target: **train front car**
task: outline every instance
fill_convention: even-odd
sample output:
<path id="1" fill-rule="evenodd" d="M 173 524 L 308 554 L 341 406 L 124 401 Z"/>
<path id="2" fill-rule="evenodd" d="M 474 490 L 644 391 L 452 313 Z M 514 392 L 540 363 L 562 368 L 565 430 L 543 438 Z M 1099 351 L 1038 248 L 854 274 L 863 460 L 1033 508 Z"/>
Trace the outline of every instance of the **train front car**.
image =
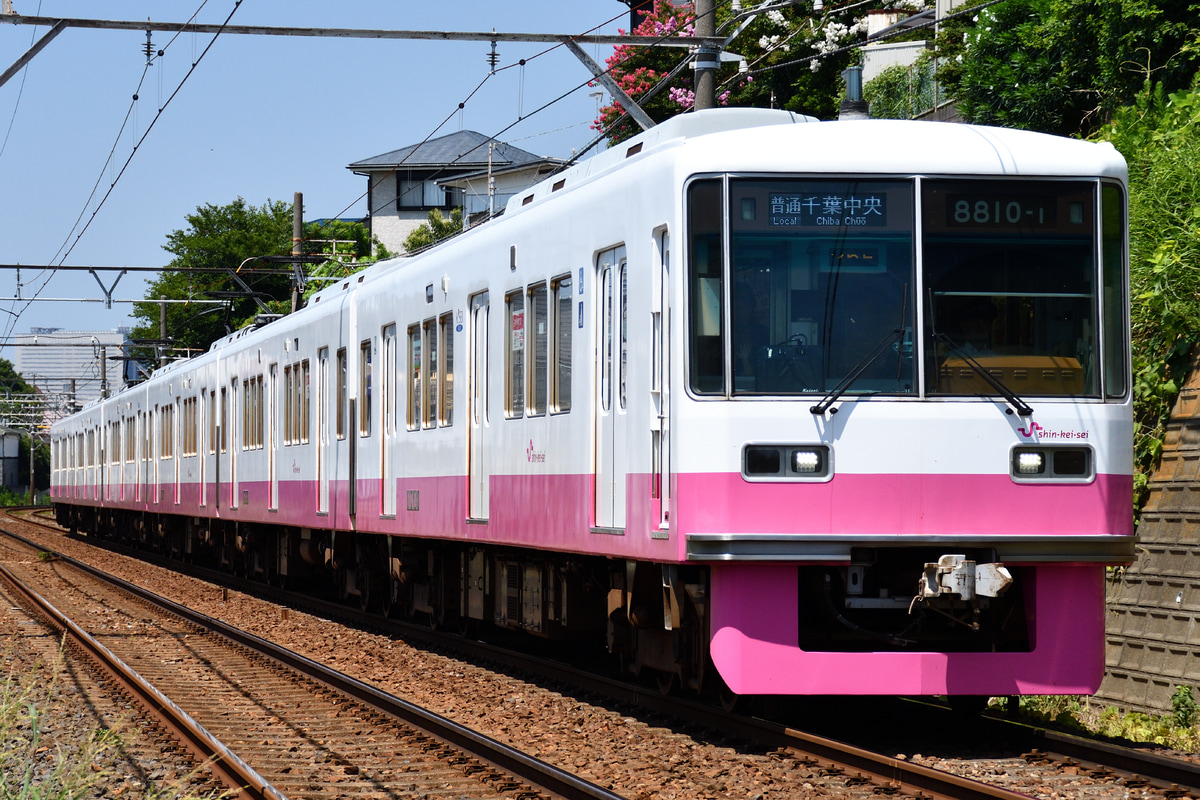
<path id="1" fill-rule="evenodd" d="M 1104 671 L 1104 566 L 1132 561 L 1132 421 L 1128 346 L 1125 163 L 1111 147 L 1028 133 L 952 125 L 868 121 L 769 127 L 744 132 L 736 147 L 715 134 L 695 163 L 731 164 L 726 171 L 693 171 L 683 187 L 686 240 L 683 286 L 686 397 L 675 405 L 675 517 L 688 561 L 708 564 L 711 656 L 724 681 L 737 694 L 882 694 L 983 695 L 1091 693 Z"/>

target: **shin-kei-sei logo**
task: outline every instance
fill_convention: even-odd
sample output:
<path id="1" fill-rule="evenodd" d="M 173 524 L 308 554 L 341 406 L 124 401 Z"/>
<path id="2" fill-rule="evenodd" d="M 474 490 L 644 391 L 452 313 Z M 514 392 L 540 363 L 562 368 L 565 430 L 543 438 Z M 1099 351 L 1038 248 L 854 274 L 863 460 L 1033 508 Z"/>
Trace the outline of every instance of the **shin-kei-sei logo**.
<path id="1" fill-rule="evenodd" d="M 535 449 L 533 441 L 531 439 L 526 450 L 527 462 L 532 463 L 544 463 L 546 459 L 546 453 L 543 451 L 540 452 Z"/>
<path id="2" fill-rule="evenodd" d="M 1086 430 L 1064 429 L 1055 430 L 1044 428 L 1031 420 L 1028 428 L 1022 427 L 1017 428 L 1017 432 L 1023 437 L 1029 439 L 1035 439 L 1039 441 L 1054 440 L 1088 440 L 1090 432 Z"/>

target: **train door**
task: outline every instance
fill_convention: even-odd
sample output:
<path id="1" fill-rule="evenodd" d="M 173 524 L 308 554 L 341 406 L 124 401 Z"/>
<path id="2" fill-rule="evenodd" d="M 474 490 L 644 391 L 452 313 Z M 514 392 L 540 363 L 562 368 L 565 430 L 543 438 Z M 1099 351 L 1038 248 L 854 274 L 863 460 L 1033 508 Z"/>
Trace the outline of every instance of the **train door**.
<path id="1" fill-rule="evenodd" d="M 227 451 L 228 424 L 227 391 L 226 387 L 221 387 L 216 411 L 217 415 L 217 425 L 215 469 L 214 476 L 214 505 L 219 517 L 220 503 L 223 489 L 222 478 L 223 471 L 222 467 Z"/>
<path id="2" fill-rule="evenodd" d="M 279 504 L 279 485 L 277 464 L 278 460 L 277 448 L 279 443 L 277 420 L 279 403 L 278 398 L 278 364 L 270 364 L 268 373 L 269 377 L 267 389 L 268 395 L 264 402 L 267 416 L 267 440 L 269 493 L 268 504 L 268 510 L 278 510 Z"/>
<path id="3" fill-rule="evenodd" d="M 169 423 L 171 427 L 170 434 L 170 451 L 172 455 L 173 483 L 172 501 L 176 505 L 180 503 L 180 487 L 182 467 L 182 434 L 183 421 L 181 413 L 181 403 L 177 399 L 172 406 Z"/>
<path id="4" fill-rule="evenodd" d="M 669 527 L 670 509 L 670 337 L 671 325 L 669 251 L 669 235 L 664 230 L 658 239 L 660 265 L 658 275 L 658 285 L 653 296 L 653 341 L 652 346 L 653 372 L 652 400 L 654 405 L 651 423 L 653 470 L 652 496 L 658 500 L 658 535 L 664 536 Z"/>
<path id="5" fill-rule="evenodd" d="M 160 466 L 161 462 L 161 440 L 162 410 L 156 405 L 148 417 L 150 429 L 149 435 L 150 453 L 149 457 L 152 465 L 152 476 L 151 480 L 153 491 L 153 497 L 152 501 L 156 506 L 161 500 Z"/>
<path id="6" fill-rule="evenodd" d="M 137 469 L 139 473 L 136 477 L 135 492 L 135 500 L 140 503 L 147 497 L 146 488 L 149 480 L 148 469 L 148 455 L 149 451 L 146 432 L 148 427 L 145 412 L 139 411 L 137 415 L 137 424 L 138 450 Z"/>
<path id="7" fill-rule="evenodd" d="M 627 417 L 627 273 L 625 248 L 621 246 L 601 253 L 597 260 L 600 310 L 599 355 L 597 361 L 595 438 L 596 442 L 595 475 L 595 525 L 599 528 L 624 529 L 626 522 L 626 493 L 627 453 L 625 449 Z"/>
<path id="8" fill-rule="evenodd" d="M 329 441 L 328 400 L 329 374 L 329 347 L 319 349 L 318 358 L 316 404 L 317 433 L 316 450 L 317 505 L 317 513 L 328 514 L 329 492 L 329 471 L 326 462 L 330 454 Z"/>
<path id="9" fill-rule="evenodd" d="M 228 446 L 229 460 L 229 484 L 230 490 L 228 508 L 235 511 L 239 506 L 237 465 L 238 461 L 238 437 L 240 428 L 236 423 L 240 415 L 236 412 L 239 408 L 238 397 L 238 380 L 235 376 L 231 381 L 229 396 L 229 414 L 227 420 L 229 424 Z M 246 421 L 242 418 L 243 427 Z"/>
<path id="10" fill-rule="evenodd" d="M 211 413 L 211 408 L 209 404 L 209 392 L 202 387 L 194 406 L 197 410 L 198 419 L 193 423 L 196 427 L 196 446 L 194 450 L 198 462 L 199 476 L 199 507 L 206 506 L 208 465 L 207 444 L 210 438 L 207 426 Z"/>
<path id="11" fill-rule="evenodd" d="M 397 377 L 399 366 L 397 362 L 396 325 L 390 324 L 384 328 L 381 368 L 381 415 L 382 428 L 381 447 L 381 513 L 386 516 L 394 516 L 396 512 L 397 489 L 394 471 L 394 451 L 397 439 L 396 400 Z"/>
<path id="12" fill-rule="evenodd" d="M 479 520 L 486 520 L 489 515 L 489 485 L 490 473 L 486 460 L 489 423 L 489 296 L 487 291 L 471 297 L 469 373 L 468 385 L 469 415 L 469 518 Z"/>

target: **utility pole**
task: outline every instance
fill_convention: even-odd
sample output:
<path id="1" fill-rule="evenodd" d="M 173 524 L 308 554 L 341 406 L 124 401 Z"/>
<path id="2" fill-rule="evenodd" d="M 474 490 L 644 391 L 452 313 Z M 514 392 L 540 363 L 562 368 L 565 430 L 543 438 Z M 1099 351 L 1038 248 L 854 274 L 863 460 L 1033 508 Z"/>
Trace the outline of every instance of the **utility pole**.
<path id="1" fill-rule="evenodd" d="M 292 256 L 298 256 L 302 255 L 303 231 L 303 201 L 301 192 L 294 192 L 293 215 Z M 298 309 L 303 276 L 301 260 L 297 259 L 293 263 L 293 275 L 291 301 L 291 309 L 293 313 Z"/>
<path id="2" fill-rule="evenodd" d="M 159 366 L 164 368 L 167 363 L 167 350 L 166 346 L 167 334 L 167 321 L 166 302 L 160 303 L 160 328 L 159 337 L 162 344 L 160 345 Z M 160 300 L 165 301 L 167 299 L 165 295 L 160 295 Z"/>
<path id="3" fill-rule="evenodd" d="M 715 107 L 715 79 L 719 61 L 719 49 L 702 43 L 697 49 L 695 55 L 695 95 L 694 110 L 710 109 Z M 715 0 L 696 0 L 695 5 L 696 16 L 695 25 L 695 36 L 701 39 L 712 39 L 715 35 Z"/>

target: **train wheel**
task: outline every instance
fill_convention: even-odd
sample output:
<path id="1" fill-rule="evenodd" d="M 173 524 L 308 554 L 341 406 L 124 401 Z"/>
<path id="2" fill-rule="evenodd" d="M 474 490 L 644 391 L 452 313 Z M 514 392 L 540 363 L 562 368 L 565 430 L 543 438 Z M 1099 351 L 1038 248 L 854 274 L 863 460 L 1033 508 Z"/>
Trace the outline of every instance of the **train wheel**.
<path id="1" fill-rule="evenodd" d="M 406 610 L 400 594 L 401 587 L 397 579 L 388 576 L 386 589 L 380 592 L 382 611 L 386 617 L 395 619 L 405 616 Z"/>
<path id="2" fill-rule="evenodd" d="M 356 570 L 356 587 L 358 592 L 360 607 L 363 611 L 368 611 L 371 605 L 374 585 L 374 579 L 369 570 L 365 569 L 360 565 Z"/>
<path id="3" fill-rule="evenodd" d="M 950 708 L 954 713 L 966 716 L 973 716 L 982 713 L 988 706 L 990 700 L 990 696 L 960 695 L 946 697 Z"/>
<path id="4" fill-rule="evenodd" d="M 741 696 L 735 693 L 722 683 L 721 687 L 717 691 L 717 699 L 718 703 L 723 710 L 728 713 L 734 712 L 739 706 L 742 700 Z"/>
<path id="5" fill-rule="evenodd" d="M 673 692 L 676 682 L 677 674 L 672 671 L 658 670 L 656 676 L 656 684 L 659 692 L 663 695 L 669 695 Z"/>

